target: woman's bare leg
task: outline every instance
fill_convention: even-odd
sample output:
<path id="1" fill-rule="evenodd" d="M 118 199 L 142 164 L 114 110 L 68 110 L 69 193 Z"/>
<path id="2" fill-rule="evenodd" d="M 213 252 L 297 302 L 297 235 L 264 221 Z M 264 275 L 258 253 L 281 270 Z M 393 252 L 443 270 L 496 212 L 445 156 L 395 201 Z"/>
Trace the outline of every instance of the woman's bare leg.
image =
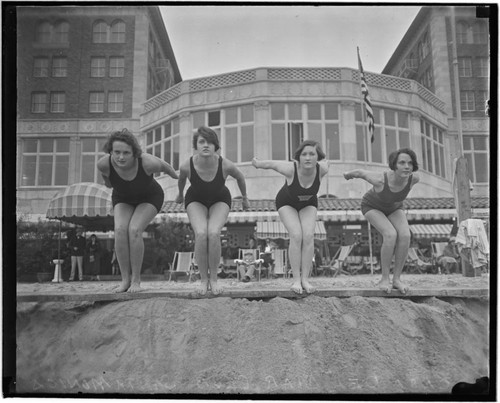
<path id="1" fill-rule="evenodd" d="M 280 218 L 287 230 L 290 238 L 289 247 L 289 260 L 293 275 L 294 281 L 291 288 L 296 294 L 302 294 L 303 290 L 301 280 L 301 267 L 302 233 L 302 229 L 298 212 L 290 206 L 282 206 L 278 211 Z"/>
<path id="2" fill-rule="evenodd" d="M 131 281 L 131 269 L 130 254 L 128 230 L 130 221 L 134 212 L 134 207 L 130 205 L 122 203 L 118 203 L 114 208 L 114 221 L 115 243 L 115 248 L 116 258 L 117 258 L 122 279 L 120 286 L 115 291 L 118 293 L 127 291 L 130 287 Z"/>
<path id="3" fill-rule="evenodd" d="M 396 230 L 397 234 L 397 240 L 395 250 L 395 263 L 393 279 L 393 288 L 398 289 L 404 294 L 409 290 L 409 286 L 401 282 L 400 277 L 407 259 L 408 251 L 410 244 L 411 237 L 407 218 L 403 210 L 398 209 L 388 217 Z"/>
<path id="4" fill-rule="evenodd" d="M 195 235 L 195 243 L 194 252 L 195 258 L 200 274 L 201 280 L 201 284 L 197 291 L 199 295 L 206 295 L 209 283 L 208 276 L 208 209 L 202 204 L 198 202 L 190 202 L 186 209 L 190 223 Z"/>
<path id="5" fill-rule="evenodd" d="M 142 203 L 136 207 L 130 220 L 128 232 L 129 236 L 130 259 L 131 273 L 131 285 L 127 292 L 136 292 L 140 291 L 140 276 L 144 254 L 144 247 L 143 232 L 156 215 L 158 210 L 151 203 Z"/>
<path id="6" fill-rule="evenodd" d="M 314 235 L 317 213 L 317 209 L 312 206 L 307 206 L 299 211 L 299 214 L 302 231 L 301 267 L 301 283 L 304 290 L 308 293 L 312 293 L 317 290 L 308 281 L 311 269 L 312 269 L 312 263 L 314 252 Z"/>
<path id="7" fill-rule="evenodd" d="M 210 283 L 210 287 L 213 295 L 217 295 L 221 294 L 223 290 L 217 283 L 217 270 L 219 266 L 221 257 L 221 231 L 226 222 L 230 210 L 228 205 L 223 202 L 218 202 L 211 206 L 209 211 L 208 226 L 208 262 Z"/>
<path id="8" fill-rule="evenodd" d="M 388 293 L 391 291 L 390 278 L 390 267 L 395 247 L 397 236 L 397 232 L 393 225 L 385 215 L 378 210 L 373 209 L 367 212 L 365 216 L 370 223 L 379 231 L 383 238 L 383 242 L 381 250 L 381 262 L 382 278 L 378 285 L 379 288 L 382 289 Z"/>

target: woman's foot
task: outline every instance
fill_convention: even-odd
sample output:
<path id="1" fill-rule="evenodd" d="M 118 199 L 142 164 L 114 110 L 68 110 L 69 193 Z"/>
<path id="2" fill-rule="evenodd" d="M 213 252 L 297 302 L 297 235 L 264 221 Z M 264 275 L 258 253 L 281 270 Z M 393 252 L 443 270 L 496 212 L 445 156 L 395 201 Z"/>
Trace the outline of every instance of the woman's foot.
<path id="1" fill-rule="evenodd" d="M 219 295 L 223 293 L 223 288 L 216 282 L 218 281 L 211 281 L 210 284 L 210 288 L 213 295 L 215 296 Z"/>
<path id="2" fill-rule="evenodd" d="M 122 283 L 117 287 L 114 290 L 115 293 L 120 293 L 125 292 L 129 289 L 131 285 L 130 281 L 123 281 L 122 279 Z"/>
<path id="3" fill-rule="evenodd" d="M 299 282 L 294 282 L 291 288 L 292 291 L 297 294 L 302 294 L 303 292 L 302 284 Z"/>
<path id="4" fill-rule="evenodd" d="M 390 283 L 389 279 L 382 279 L 377 285 L 378 288 L 384 291 L 389 294 L 390 293 L 392 288 Z"/>
<path id="5" fill-rule="evenodd" d="M 141 286 L 140 288 L 140 283 L 134 283 L 136 282 L 132 283 L 129 289 L 128 288 L 128 292 L 133 293 L 142 291 Z"/>
<path id="6" fill-rule="evenodd" d="M 310 284 L 307 280 L 302 280 L 302 286 L 306 293 L 310 294 L 315 292 L 316 290 L 316 288 Z"/>
<path id="7" fill-rule="evenodd" d="M 208 280 L 206 281 L 201 281 L 201 283 L 197 289 L 196 291 L 198 295 L 203 296 L 204 296 L 207 294 L 208 290 L 208 284 L 209 286 Z"/>
<path id="8" fill-rule="evenodd" d="M 399 290 L 402 294 L 406 294 L 406 292 L 410 289 L 408 285 L 404 283 L 402 283 L 399 279 L 397 280 L 393 280 L 393 283 L 392 288 Z"/>

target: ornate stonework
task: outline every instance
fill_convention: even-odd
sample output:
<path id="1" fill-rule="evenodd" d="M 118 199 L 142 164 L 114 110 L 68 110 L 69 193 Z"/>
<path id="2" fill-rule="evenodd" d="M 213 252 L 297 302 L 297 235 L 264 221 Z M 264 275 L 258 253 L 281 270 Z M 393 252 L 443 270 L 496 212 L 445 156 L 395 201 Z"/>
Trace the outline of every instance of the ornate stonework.
<path id="1" fill-rule="evenodd" d="M 260 101 L 256 101 L 254 104 L 255 109 L 258 110 L 267 110 L 269 107 L 269 101 L 265 101 L 261 100 Z"/>

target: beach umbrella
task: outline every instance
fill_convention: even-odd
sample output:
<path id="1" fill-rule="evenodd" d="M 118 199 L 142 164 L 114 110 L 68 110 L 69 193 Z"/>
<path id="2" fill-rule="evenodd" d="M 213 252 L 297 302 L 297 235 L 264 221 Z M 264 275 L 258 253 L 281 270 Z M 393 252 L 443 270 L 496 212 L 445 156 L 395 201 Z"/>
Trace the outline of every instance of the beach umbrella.
<path id="1" fill-rule="evenodd" d="M 46 215 L 49 218 L 57 219 L 84 227 L 86 230 L 101 231 L 105 231 L 112 230 L 114 226 L 113 215 L 113 209 L 111 199 L 112 190 L 103 185 L 89 182 L 83 182 L 70 185 L 58 193 L 50 200 Z"/>

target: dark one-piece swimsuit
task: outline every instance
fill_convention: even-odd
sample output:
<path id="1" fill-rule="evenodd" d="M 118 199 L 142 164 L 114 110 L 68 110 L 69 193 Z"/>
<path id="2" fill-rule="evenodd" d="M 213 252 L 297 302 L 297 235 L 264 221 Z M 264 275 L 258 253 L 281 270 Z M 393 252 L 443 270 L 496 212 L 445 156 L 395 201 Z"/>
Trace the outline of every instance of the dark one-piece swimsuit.
<path id="1" fill-rule="evenodd" d="M 142 165 L 142 158 L 138 157 L 138 170 L 135 178 L 129 181 L 121 178 L 115 170 L 111 162 L 111 156 L 109 158 L 110 172 L 109 179 L 113 189 L 112 196 L 112 201 L 113 209 L 119 203 L 125 203 L 135 207 L 140 204 L 145 203 L 152 204 L 156 209 L 158 213 L 161 209 L 164 201 L 164 193 L 162 188 L 152 175 L 147 175 Z"/>
<path id="2" fill-rule="evenodd" d="M 277 210 L 286 205 L 290 206 L 299 211 L 305 207 L 310 206 L 318 207 L 318 202 L 317 195 L 320 185 L 320 169 L 319 164 L 316 164 L 316 175 L 313 184 L 308 188 L 303 188 L 299 182 L 297 169 L 297 165 L 294 161 L 294 177 L 292 182 L 289 186 L 285 178 L 285 183 L 278 193 L 275 200 L 276 208 Z"/>
<path id="3" fill-rule="evenodd" d="M 191 202 L 198 202 L 210 209 L 211 206 L 218 202 L 225 202 L 231 209 L 231 204 L 232 198 L 229 190 L 225 185 L 225 181 L 222 170 L 222 157 L 219 157 L 217 173 L 212 181 L 208 182 L 201 179 L 194 166 L 193 157 L 191 157 L 190 160 L 190 178 L 189 178 L 191 185 L 188 189 L 185 196 L 185 209 Z"/>
<path id="4" fill-rule="evenodd" d="M 387 172 L 384 172 L 384 189 L 380 192 L 376 192 L 373 188 L 366 192 L 362 199 L 361 206 L 362 215 L 364 215 L 369 211 L 374 209 L 380 211 L 387 216 L 399 209 L 403 210 L 403 203 L 411 189 L 412 175 L 409 176 L 407 185 L 400 192 L 391 192 L 388 182 Z"/>

